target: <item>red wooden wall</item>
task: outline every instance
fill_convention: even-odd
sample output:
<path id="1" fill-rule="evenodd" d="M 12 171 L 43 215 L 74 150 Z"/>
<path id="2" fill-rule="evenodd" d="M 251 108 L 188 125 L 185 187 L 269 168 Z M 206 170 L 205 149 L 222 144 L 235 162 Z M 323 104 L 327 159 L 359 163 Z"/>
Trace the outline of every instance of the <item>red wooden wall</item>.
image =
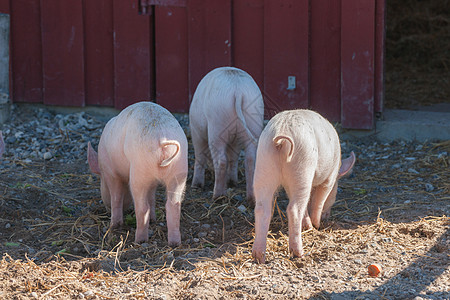
<path id="1" fill-rule="evenodd" d="M 215 67 L 231 65 L 241 68 L 251 74 L 263 92 L 268 117 L 283 109 L 311 108 L 320 112 L 332 121 L 339 121 L 347 128 L 371 129 L 374 125 L 375 113 L 383 110 L 384 16 L 385 0 L 127 0 L 100 0 L 90 1 L 68 0 L 0 0 L 0 12 L 11 14 L 11 95 L 14 102 L 40 102 L 45 104 L 76 106 L 92 105 L 113 106 L 120 109 L 134 102 L 152 99 L 174 112 L 187 112 L 197 84 L 206 73 Z M 288 89 L 288 76 L 295 76 L 295 89 Z"/>

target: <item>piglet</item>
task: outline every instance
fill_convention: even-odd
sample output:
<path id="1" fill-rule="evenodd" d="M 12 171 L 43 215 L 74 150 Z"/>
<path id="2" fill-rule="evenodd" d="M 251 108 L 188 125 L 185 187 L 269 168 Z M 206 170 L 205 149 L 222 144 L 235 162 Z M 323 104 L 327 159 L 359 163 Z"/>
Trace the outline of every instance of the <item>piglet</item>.
<path id="1" fill-rule="evenodd" d="M 255 239 L 252 251 L 253 256 L 260 264 L 265 262 L 266 241 L 272 214 L 272 205 L 274 194 L 279 186 L 283 186 L 289 198 L 289 204 L 287 208 L 289 235 L 289 250 L 295 256 L 302 256 L 303 252 L 301 236 L 302 224 L 312 224 L 318 228 L 322 212 L 328 213 L 335 200 L 338 177 L 350 172 L 355 160 L 354 153 L 341 163 L 341 155 L 339 137 L 333 126 L 325 119 L 317 113 L 309 110 L 292 110 L 279 113 L 272 118 L 262 133 L 258 145 L 254 181 L 255 198 L 256 202 L 255 211 Z"/>
<path id="2" fill-rule="evenodd" d="M 101 136 L 98 148 L 98 156 L 89 143 L 88 148 L 88 160 L 91 171 L 101 176 L 101 196 L 105 205 L 111 212 L 111 221 L 110 226 L 114 228 L 123 224 L 123 212 L 134 201 L 137 224 L 135 242 L 148 241 L 149 220 L 156 221 L 155 204 L 155 194 L 158 184 L 163 183 L 166 188 L 166 215 L 168 231 L 168 244 L 174 246 L 181 244 L 181 238 L 179 226 L 180 220 L 180 211 L 188 170 L 188 163 L 187 159 L 188 149 L 187 139 L 180 125 L 170 112 L 155 103 L 147 102 L 139 102 L 126 108 L 117 116 L 111 119 L 106 125 Z"/>
<path id="3" fill-rule="evenodd" d="M 257 85 L 250 75 L 244 71 L 233 67 L 221 67 L 211 71 L 201 80 L 194 94 L 189 113 L 190 127 L 195 155 L 194 173 L 192 183 L 192 187 L 203 187 L 205 169 L 212 158 L 215 178 L 213 198 L 225 195 L 228 182 L 237 183 L 238 179 L 238 160 L 241 149 L 245 148 L 245 170 L 247 199 L 251 205 L 254 201 L 253 188 L 253 179 L 257 142 L 263 127 L 264 104 L 261 93 Z"/>

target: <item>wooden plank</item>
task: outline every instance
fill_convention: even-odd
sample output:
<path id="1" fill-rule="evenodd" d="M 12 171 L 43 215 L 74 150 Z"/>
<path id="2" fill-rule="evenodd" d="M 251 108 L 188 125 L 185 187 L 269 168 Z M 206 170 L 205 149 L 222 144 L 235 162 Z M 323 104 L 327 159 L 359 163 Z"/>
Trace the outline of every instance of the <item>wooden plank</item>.
<path id="1" fill-rule="evenodd" d="M 139 15 L 138 10 L 138 0 L 127 1 L 117 0 L 113 0 L 113 6 L 114 40 L 114 63 L 115 89 L 114 93 L 115 97 L 115 108 L 122 109 L 129 105 L 142 100 L 153 100 L 154 90 L 154 79 L 152 74 L 153 66 L 153 50 L 151 46 L 153 39 L 153 32 L 151 29 L 153 16 L 143 15 Z"/>
<path id="2" fill-rule="evenodd" d="M 264 34 L 264 70 L 265 76 L 264 80 L 266 117 L 269 117 L 281 110 L 299 108 L 307 108 L 309 97 L 309 53 L 308 48 L 309 24 L 309 1 L 305 0 L 289 0 L 277 1 L 265 0 L 264 5 L 265 19 Z M 288 76 L 295 76 L 295 89 L 288 89 Z"/>
<path id="3" fill-rule="evenodd" d="M 233 65 L 244 70 L 250 74 L 263 92 L 264 84 L 264 0 L 242 0 L 233 2 L 233 42 L 232 55 Z"/>
<path id="4" fill-rule="evenodd" d="M 341 116 L 342 126 L 346 128 L 365 129 L 372 129 L 374 125 L 374 77 L 375 23 L 375 1 L 371 0 L 350 0 L 341 2 L 342 23 L 341 34 L 341 102 L 342 103 Z"/>
<path id="5" fill-rule="evenodd" d="M 341 11 L 340 0 L 315 0 L 311 2 L 310 17 L 311 18 L 310 41 L 310 108 L 322 114 L 329 120 L 333 122 L 340 121 L 341 108 L 340 97 L 340 23 Z"/>
<path id="6" fill-rule="evenodd" d="M 189 101 L 190 101 L 200 80 L 210 71 L 216 67 L 227 66 L 231 65 L 231 0 L 211 0 L 207 1 L 197 0 L 190 0 L 188 3 L 188 34 L 189 38 L 188 42 L 189 60 Z"/>
<path id="7" fill-rule="evenodd" d="M 13 12 L 11 15 L 11 44 L 10 59 L 12 74 L 12 89 L 14 102 L 43 102 L 43 86 L 42 53 L 41 28 L 40 0 L 16 0 L 11 2 L 11 8 Z"/>
<path id="8" fill-rule="evenodd" d="M 187 0 L 146 0 L 146 1 L 148 5 L 167 6 L 186 7 L 187 5 Z"/>
<path id="9" fill-rule="evenodd" d="M 44 84 L 44 103 L 54 105 L 77 106 L 83 106 L 85 98 L 84 80 L 83 33 L 83 19 L 82 2 L 75 0 L 68 0 L 64 1 L 54 0 L 41 0 L 42 45 Z"/>
<path id="10" fill-rule="evenodd" d="M 187 20 L 186 8 L 174 7 L 155 7 L 155 42 L 156 68 L 156 102 L 172 112 L 188 112 L 189 108 L 188 62 Z"/>
<path id="11" fill-rule="evenodd" d="M 385 52 L 385 27 L 386 5 L 386 0 L 376 0 L 376 7 L 375 48 L 375 95 L 374 99 L 375 103 L 375 112 L 379 113 L 383 112 L 384 98 L 384 74 Z"/>
<path id="12" fill-rule="evenodd" d="M 10 0 L 0 0 L 0 13 L 9 14 L 10 14 Z"/>
<path id="13" fill-rule="evenodd" d="M 111 0 L 97 0 L 95 1 L 84 1 L 84 8 L 85 46 L 85 69 L 86 105 L 91 105 L 114 106 L 114 60 L 113 37 L 113 9 Z"/>

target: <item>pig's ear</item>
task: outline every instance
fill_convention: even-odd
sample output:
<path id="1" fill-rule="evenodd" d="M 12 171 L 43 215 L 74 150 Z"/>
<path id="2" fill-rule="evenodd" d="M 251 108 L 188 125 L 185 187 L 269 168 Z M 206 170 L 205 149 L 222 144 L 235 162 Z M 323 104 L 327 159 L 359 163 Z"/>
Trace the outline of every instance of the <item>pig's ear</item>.
<path id="1" fill-rule="evenodd" d="M 87 153 L 89 166 L 92 173 L 99 174 L 100 176 L 100 170 L 98 162 L 98 156 L 96 152 L 91 145 L 91 144 L 92 143 L 88 142 L 88 149 Z"/>
<path id="2" fill-rule="evenodd" d="M 347 175 L 350 175 L 356 159 L 354 152 L 352 150 L 349 157 L 343 160 L 342 159 L 341 165 L 338 176 L 340 178 Z"/>
<path id="3" fill-rule="evenodd" d="M 4 139 L 3 141 L 2 131 L 0 131 L 0 156 L 1 158 L 3 153 L 4 153 L 5 148 Z"/>

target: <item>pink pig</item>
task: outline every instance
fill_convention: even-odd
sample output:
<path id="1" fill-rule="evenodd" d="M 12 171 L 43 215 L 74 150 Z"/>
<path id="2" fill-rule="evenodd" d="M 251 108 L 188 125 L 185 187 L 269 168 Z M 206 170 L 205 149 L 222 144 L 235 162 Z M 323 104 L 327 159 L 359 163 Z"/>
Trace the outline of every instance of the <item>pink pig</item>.
<path id="1" fill-rule="evenodd" d="M 174 246 L 181 244 L 181 237 L 179 228 L 181 203 L 183 197 L 188 169 L 187 155 L 188 151 L 187 139 L 180 125 L 170 112 L 155 103 L 147 102 L 139 102 L 126 108 L 117 116 L 111 119 L 106 125 L 100 138 L 98 156 L 89 143 L 88 148 L 88 161 L 92 172 L 100 175 L 101 181 L 101 196 L 106 207 L 111 210 L 111 228 L 123 225 L 123 211 L 127 209 L 133 200 L 136 214 L 137 225 L 135 237 L 136 242 L 148 241 L 149 220 L 156 221 L 155 204 L 155 193 L 159 182 L 166 186 L 166 215 L 168 231 L 168 244 Z"/>
<path id="2" fill-rule="evenodd" d="M 211 71 L 201 80 L 194 94 L 189 114 L 191 132 L 195 155 L 194 173 L 192 183 L 192 187 L 204 187 L 204 175 L 207 164 L 212 158 L 214 168 L 215 178 L 213 197 L 215 198 L 225 194 L 228 182 L 237 183 L 238 179 L 238 160 L 241 149 L 245 148 L 245 170 L 247 197 L 250 204 L 254 202 L 253 187 L 253 179 L 257 142 L 263 127 L 264 104 L 261 93 L 257 85 L 250 75 L 239 69 L 232 67 L 221 67 Z"/>
<path id="3" fill-rule="evenodd" d="M 329 122 L 317 113 L 309 110 L 292 110 L 282 112 L 274 116 L 263 131 L 260 137 L 257 153 L 254 183 L 256 205 L 255 210 L 255 239 L 252 251 L 253 256 L 260 264 L 265 262 L 266 241 L 272 214 L 272 205 L 274 194 L 280 185 L 283 186 L 290 200 L 287 209 L 289 236 L 289 250 L 295 256 L 302 256 L 303 252 L 301 236 L 302 222 L 304 227 L 310 227 L 312 223 L 315 227 L 319 227 L 322 213 L 324 217 L 328 215 L 335 200 L 338 178 L 350 172 L 355 160 L 354 152 L 348 159 L 343 160 L 341 165 L 341 154 L 339 138 L 337 132 Z"/>

